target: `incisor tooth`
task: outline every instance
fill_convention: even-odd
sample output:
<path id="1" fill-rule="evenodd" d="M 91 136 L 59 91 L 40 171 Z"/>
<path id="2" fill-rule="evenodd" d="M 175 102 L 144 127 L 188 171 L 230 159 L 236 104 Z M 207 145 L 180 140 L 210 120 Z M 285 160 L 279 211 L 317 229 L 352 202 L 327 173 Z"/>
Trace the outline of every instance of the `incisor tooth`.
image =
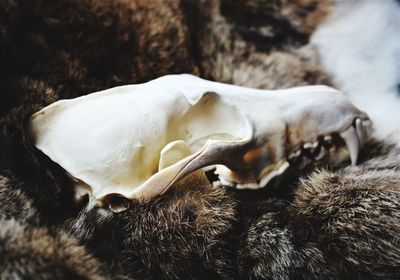
<path id="1" fill-rule="evenodd" d="M 353 126 L 350 126 L 349 128 L 341 133 L 340 134 L 343 139 L 345 142 L 349 150 L 352 165 L 355 166 L 357 163 L 358 155 L 360 147 L 360 145 L 357 133 Z"/>

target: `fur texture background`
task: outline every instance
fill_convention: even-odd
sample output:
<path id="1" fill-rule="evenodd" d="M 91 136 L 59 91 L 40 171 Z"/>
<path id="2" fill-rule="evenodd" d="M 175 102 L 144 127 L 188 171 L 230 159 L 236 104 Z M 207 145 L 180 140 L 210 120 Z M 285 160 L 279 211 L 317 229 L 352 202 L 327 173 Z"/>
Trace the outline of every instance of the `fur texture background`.
<path id="1" fill-rule="evenodd" d="M 106 209 L 86 210 L 85 206 L 73 204 L 73 191 L 60 167 L 32 147 L 24 126 L 28 117 L 34 112 L 60 98 L 70 98 L 117 85 L 141 82 L 166 74 L 188 72 L 215 80 L 256 87 L 277 88 L 316 83 L 332 83 L 319 62 L 317 51 L 309 42 L 310 36 L 330 11 L 329 1 L 305 0 L 247 1 L 201 0 L 164 1 L 116 0 L 110 1 L 70 0 L 55 1 L 41 0 L 0 0 L 0 279 L 11 279 L 276 279 L 395 279 L 400 277 L 400 202 L 399 149 L 372 141 L 365 149 L 358 166 L 343 165 L 315 170 L 305 170 L 300 177 L 287 178 L 277 189 L 265 189 L 254 192 L 211 187 L 203 176 L 183 181 L 165 195 L 149 203 L 130 202 L 128 211 L 116 214 Z"/>

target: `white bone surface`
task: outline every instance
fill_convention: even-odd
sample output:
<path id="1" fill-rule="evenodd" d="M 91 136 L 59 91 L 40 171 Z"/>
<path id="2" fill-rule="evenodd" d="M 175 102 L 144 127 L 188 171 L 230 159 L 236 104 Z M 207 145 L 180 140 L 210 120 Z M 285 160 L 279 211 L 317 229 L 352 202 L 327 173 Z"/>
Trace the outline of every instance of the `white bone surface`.
<path id="1" fill-rule="evenodd" d="M 178 180 L 203 167 L 215 166 L 222 179 L 240 186 L 252 188 L 262 182 L 267 183 L 272 174 L 282 173 L 287 165 L 287 156 L 306 142 L 314 141 L 318 136 L 346 130 L 353 122 L 356 117 L 363 118 L 367 117 L 352 105 L 345 96 L 326 86 L 310 86 L 274 91 L 252 89 L 208 81 L 189 75 L 170 75 L 142 84 L 116 87 L 77 98 L 55 102 L 33 115 L 29 123 L 30 132 L 35 146 L 66 170 L 72 177 L 90 187 L 91 194 L 98 201 L 109 195 L 118 194 L 133 199 L 150 199 L 162 193 Z"/>

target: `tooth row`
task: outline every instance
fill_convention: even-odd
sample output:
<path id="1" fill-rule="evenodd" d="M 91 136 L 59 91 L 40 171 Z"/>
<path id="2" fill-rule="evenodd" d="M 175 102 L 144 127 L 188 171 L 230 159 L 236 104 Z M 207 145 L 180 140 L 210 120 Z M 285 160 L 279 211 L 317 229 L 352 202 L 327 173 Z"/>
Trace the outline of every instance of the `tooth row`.
<path id="1" fill-rule="evenodd" d="M 303 144 L 301 148 L 290 154 L 288 157 L 289 162 L 293 163 L 298 166 L 296 167 L 300 169 L 301 169 L 305 167 L 313 161 L 315 160 L 318 161 L 322 159 L 326 156 L 327 152 L 327 149 L 323 146 L 326 145 L 326 144 L 324 140 L 320 139 L 313 142 L 307 142 Z M 331 142 L 327 145 L 331 145 L 332 139 L 332 137 L 326 139 Z"/>
<path id="2" fill-rule="evenodd" d="M 332 135 L 325 135 L 313 142 L 307 142 L 303 144 L 301 148 L 291 153 L 288 157 L 289 162 L 293 163 L 298 166 L 299 170 L 303 168 L 313 161 L 320 161 L 331 152 L 336 150 L 334 143 L 336 141 Z M 352 165 L 356 165 L 357 163 L 358 155 L 360 150 L 368 138 L 368 129 L 371 124 L 370 120 L 362 120 L 357 118 L 351 126 L 344 131 L 340 133 L 340 136 L 344 141 L 349 151 Z"/>
<path id="3" fill-rule="evenodd" d="M 316 141 L 304 143 L 301 148 L 295 151 L 288 156 L 288 161 L 286 161 L 275 170 L 263 177 L 258 184 L 253 183 L 251 184 L 236 184 L 226 181 L 221 176 L 219 184 L 230 186 L 234 186 L 238 189 L 255 189 L 264 187 L 273 179 L 280 176 L 288 169 L 291 164 L 294 164 L 300 170 L 304 168 L 315 161 L 320 161 L 328 155 L 330 151 L 336 149 L 335 142 L 340 138 L 336 135 L 327 135 L 319 137 Z M 344 140 L 349 151 L 352 165 L 356 165 L 360 148 L 364 145 L 368 137 L 368 129 L 371 124 L 370 120 L 364 121 L 358 118 L 357 118 L 351 126 L 344 131 L 340 133 L 340 137 Z"/>

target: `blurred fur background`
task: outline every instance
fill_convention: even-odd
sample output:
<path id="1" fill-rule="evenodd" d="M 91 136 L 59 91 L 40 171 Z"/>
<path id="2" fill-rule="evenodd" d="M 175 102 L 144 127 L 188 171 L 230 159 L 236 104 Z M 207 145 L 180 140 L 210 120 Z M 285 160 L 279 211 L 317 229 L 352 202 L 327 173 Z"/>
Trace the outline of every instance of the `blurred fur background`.
<path id="1" fill-rule="evenodd" d="M 322 63 L 318 48 L 311 41 L 312 36 L 334 9 L 335 1 L 299 0 L 180 0 L 121 0 L 103 1 L 81 0 L 0 0 L 0 278 L 7 279 L 375 279 L 396 279 L 400 277 L 400 177 L 399 173 L 400 153 L 395 146 L 373 140 L 365 149 L 358 166 L 352 167 L 347 164 L 315 170 L 307 170 L 282 182 L 278 189 L 266 189 L 255 192 L 212 187 L 203 180 L 184 181 L 163 196 L 149 203 L 130 202 L 128 211 L 116 214 L 104 209 L 85 210 L 84 206 L 73 203 L 73 191 L 61 169 L 31 145 L 24 126 L 30 115 L 46 105 L 63 98 L 70 98 L 118 85 L 143 82 L 166 74 L 191 73 L 213 80 L 247 86 L 272 89 L 311 84 L 340 85 Z"/>

